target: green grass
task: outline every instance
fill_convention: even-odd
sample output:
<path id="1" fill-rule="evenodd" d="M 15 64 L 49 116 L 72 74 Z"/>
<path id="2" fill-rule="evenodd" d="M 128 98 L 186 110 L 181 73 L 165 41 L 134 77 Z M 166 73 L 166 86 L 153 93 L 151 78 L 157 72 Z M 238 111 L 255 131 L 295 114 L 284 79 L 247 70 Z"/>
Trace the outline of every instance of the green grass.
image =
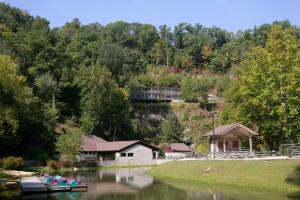
<path id="1" fill-rule="evenodd" d="M 174 161 L 153 168 L 147 173 L 159 179 L 163 179 L 171 181 L 184 181 L 199 185 L 227 187 L 238 187 L 257 190 L 282 192 L 287 193 L 296 193 L 300 191 L 300 160 L 280 160 L 275 161 Z M 209 168 L 211 168 L 209 172 L 205 172 Z"/>

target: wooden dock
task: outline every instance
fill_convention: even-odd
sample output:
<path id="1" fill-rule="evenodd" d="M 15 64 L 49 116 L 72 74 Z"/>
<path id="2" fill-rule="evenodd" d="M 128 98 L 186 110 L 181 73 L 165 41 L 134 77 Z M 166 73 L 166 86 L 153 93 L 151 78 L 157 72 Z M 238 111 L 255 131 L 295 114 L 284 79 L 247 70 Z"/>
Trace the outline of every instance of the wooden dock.
<path id="1" fill-rule="evenodd" d="M 26 193 L 31 192 L 35 192 L 33 193 L 40 192 L 47 192 L 47 188 L 45 184 L 43 184 L 39 178 L 35 176 L 31 176 L 33 177 L 22 177 L 21 180 L 20 185 L 21 183 L 21 188 L 22 192 Z"/>

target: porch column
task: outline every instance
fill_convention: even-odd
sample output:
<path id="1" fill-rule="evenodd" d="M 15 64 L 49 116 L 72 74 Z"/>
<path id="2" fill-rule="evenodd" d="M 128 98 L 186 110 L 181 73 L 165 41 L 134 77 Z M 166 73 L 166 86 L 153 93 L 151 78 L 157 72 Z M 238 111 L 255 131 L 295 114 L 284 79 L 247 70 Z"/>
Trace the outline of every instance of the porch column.
<path id="1" fill-rule="evenodd" d="M 226 146 L 225 135 L 223 138 L 223 151 L 225 154 L 226 150 Z"/>
<path id="2" fill-rule="evenodd" d="M 241 151 L 241 140 L 239 138 L 238 143 L 238 150 Z"/>
<path id="3" fill-rule="evenodd" d="M 214 141 L 211 137 L 210 139 L 210 147 L 211 153 L 213 153 L 215 149 L 214 146 Z"/>
<path id="4" fill-rule="evenodd" d="M 250 154 L 252 154 L 252 137 L 250 133 L 249 138 L 249 144 L 250 150 Z"/>
<path id="5" fill-rule="evenodd" d="M 155 159 L 159 158 L 158 157 L 158 153 L 159 152 L 155 151 Z"/>

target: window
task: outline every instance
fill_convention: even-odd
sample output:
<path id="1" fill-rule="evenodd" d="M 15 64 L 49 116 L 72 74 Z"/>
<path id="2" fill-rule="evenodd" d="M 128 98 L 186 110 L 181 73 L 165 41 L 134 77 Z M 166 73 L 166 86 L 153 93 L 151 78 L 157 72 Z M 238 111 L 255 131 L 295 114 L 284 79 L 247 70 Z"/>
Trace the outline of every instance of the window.
<path id="1" fill-rule="evenodd" d="M 128 153 L 128 157 L 133 157 L 133 153 Z"/>
<path id="2" fill-rule="evenodd" d="M 120 157 L 126 157 L 126 153 L 120 153 Z"/>

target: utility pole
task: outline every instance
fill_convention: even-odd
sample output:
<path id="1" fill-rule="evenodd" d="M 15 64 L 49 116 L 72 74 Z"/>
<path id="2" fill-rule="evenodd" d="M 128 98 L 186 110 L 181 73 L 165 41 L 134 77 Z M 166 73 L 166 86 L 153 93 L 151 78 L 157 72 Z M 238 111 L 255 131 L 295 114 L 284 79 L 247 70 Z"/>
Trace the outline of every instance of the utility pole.
<path id="1" fill-rule="evenodd" d="M 216 112 L 212 112 L 211 114 L 213 121 L 212 131 L 213 133 L 213 157 L 215 160 L 215 118 Z"/>

